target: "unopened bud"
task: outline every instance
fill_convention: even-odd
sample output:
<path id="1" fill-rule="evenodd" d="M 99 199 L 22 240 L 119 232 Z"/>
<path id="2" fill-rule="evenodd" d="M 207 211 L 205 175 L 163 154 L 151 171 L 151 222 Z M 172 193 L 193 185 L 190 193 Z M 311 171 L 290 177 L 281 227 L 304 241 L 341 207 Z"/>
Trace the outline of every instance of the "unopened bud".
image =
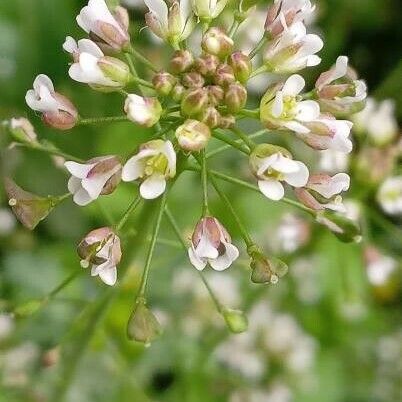
<path id="1" fill-rule="evenodd" d="M 60 109 L 56 112 L 46 112 L 42 114 L 42 121 L 49 126 L 56 129 L 61 130 L 68 130 L 72 128 L 77 124 L 78 120 L 78 112 L 73 104 L 69 99 L 64 96 L 60 94 L 55 93 L 54 96 L 60 104 L 65 105 L 65 109 L 61 110 Z"/>
<path id="2" fill-rule="evenodd" d="M 210 128 L 205 124 L 199 121 L 190 119 L 185 121 L 185 123 L 177 128 L 175 134 L 179 144 L 182 149 L 189 152 L 195 151 L 199 151 L 205 148 L 211 136 Z"/>
<path id="3" fill-rule="evenodd" d="M 246 331 L 248 327 L 248 320 L 246 316 L 243 311 L 226 308 L 225 308 L 222 313 L 228 328 L 232 332 L 236 334 L 241 333 Z"/>
<path id="4" fill-rule="evenodd" d="M 176 83 L 176 78 L 169 73 L 167 72 L 162 71 L 154 75 L 152 82 L 152 83 L 156 92 L 161 96 L 168 96 L 171 92 L 173 88 Z"/>
<path id="5" fill-rule="evenodd" d="M 214 106 L 218 105 L 223 101 L 225 94 L 224 90 L 219 86 L 215 85 L 211 85 L 206 88 L 208 92 L 209 100 L 210 104 Z"/>
<path id="6" fill-rule="evenodd" d="M 10 133 L 14 140 L 24 143 L 37 143 L 37 136 L 33 126 L 28 119 L 22 117 L 20 118 L 12 118 L 8 125 Z"/>
<path id="7" fill-rule="evenodd" d="M 233 68 L 227 64 L 221 64 L 217 69 L 215 74 L 214 77 L 214 82 L 215 84 L 220 86 L 225 87 L 236 81 L 236 79 L 234 73 Z"/>
<path id="8" fill-rule="evenodd" d="M 181 101 L 183 97 L 185 92 L 186 92 L 186 88 L 182 85 L 180 84 L 176 84 L 173 89 L 171 95 L 173 100 L 177 102 L 179 102 Z"/>
<path id="9" fill-rule="evenodd" d="M 135 94 L 129 94 L 126 99 L 124 109 L 127 114 L 127 117 L 132 121 L 142 126 L 147 127 L 151 127 L 156 124 L 159 120 L 161 116 L 162 112 L 162 107 L 160 103 L 157 98 L 151 97 L 145 97 L 139 96 Z"/>
<path id="10" fill-rule="evenodd" d="M 201 74 L 193 71 L 184 74 L 182 80 L 183 85 L 187 88 L 200 88 L 204 86 L 204 79 Z"/>
<path id="11" fill-rule="evenodd" d="M 233 83 L 235 84 L 230 84 L 225 94 L 225 103 L 230 113 L 236 113 L 244 107 L 247 101 L 247 92 L 246 88 L 242 85 L 238 83 Z"/>
<path id="12" fill-rule="evenodd" d="M 146 305 L 145 300 L 142 299 L 138 300 L 134 310 L 131 315 L 128 322 L 127 329 L 127 335 L 129 339 L 134 341 L 143 343 L 147 346 L 162 333 L 162 329 L 157 319 L 150 309 Z"/>
<path id="13" fill-rule="evenodd" d="M 226 129 L 228 129 L 234 127 L 236 120 L 234 116 L 232 115 L 223 115 L 225 116 L 221 116 L 219 122 L 219 128 Z"/>
<path id="14" fill-rule="evenodd" d="M 9 200 L 9 204 L 18 220 L 26 227 L 31 230 L 33 230 L 41 220 L 45 219 L 52 210 L 60 201 L 60 197 L 41 197 L 26 191 L 19 187 L 14 181 L 9 178 L 5 178 L 4 187 Z"/>
<path id="15" fill-rule="evenodd" d="M 234 44 L 233 40 L 225 33 L 223 29 L 217 27 L 213 27 L 208 30 L 203 36 L 201 45 L 203 50 L 207 53 L 211 54 L 223 59 L 230 54 L 233 48 Z"/>
<path id="16" fill-rule="evenodd" d="M 217 56 L 209 54 L 203 54 L 195 60 L 195 68 L 198 72 L 204 76 L 209 77 L 213 76 L 219 64 L 220 64 L 219 59 Z"/>
<path id="17" fill-rule="evenodd" d="M 217 109 L 215 107 L 211 106 L 206 108 L 202 115 L 201 120 L 204 123 L 211 128 L 217 128 L 221 120 L 221 116 Z"/>
<path id="18" fill-rule="evenodd" d="M 242 52 L 239 51 L 232 54 L 229 59 L 228 63 L 232 68 L 234 72 L 236 79 L 242 83 L 246 83 L 249 78 L 252 71 L 252 64 L 250 58 Z"/>
<path id="19" fill-rule="evenodd" d="M 179 74 L 188 71 L 192 66 L 194 62 L 194 58 L 191 52 L 187 50 L 177 50 L 170 61 L 170 71 L 174 74 Z"/>
<path id="20" fill-rule="evenodd" d="M 188 116 L 194 116 L 200 114 L 206 108 L 208 101 L 208 95 L 207 91 L 203 88 L 198 88 L 196 89 L 191 89 L 186 92 L 183 97 L 181 103 L 181 109 L 184 114 Z"/>
<path id="21" fill-rule="evenodd" d="M 362 239 L 360 227 L 359 227 L 358 223 L 350 219 L 343 215 L 329 210 L 324 210 L 326 211 L 321 211 L 316 214 L 316 221 L 321 224 L 327 227 L 337 238 L 346 243 L 354 242 L 359 243 Z"/>
<path id="22" fill-rule="evenodd" d="M 97 64 L 105 76 L 107 78 L 119 84 L 122 89 L 129 83 L 131 77 L 130 70 L 128 65 L 122 61 L 114 57 L 104 56 L 98 60 Z M 103 88 L 102 86 L 92 84 L 93 87 L 100 90 L 110 91 L 112 88 L 108 87 Z M 117 90 L 114 86 L 113 90 Z"/>

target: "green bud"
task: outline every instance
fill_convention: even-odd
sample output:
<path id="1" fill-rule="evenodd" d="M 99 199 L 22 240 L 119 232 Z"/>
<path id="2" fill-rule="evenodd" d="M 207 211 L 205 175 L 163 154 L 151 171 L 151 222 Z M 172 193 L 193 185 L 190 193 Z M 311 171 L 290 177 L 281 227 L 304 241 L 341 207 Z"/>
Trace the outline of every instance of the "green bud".
<path id="1" fill-rule="evenodd" d="M 183 97 L 181 103 L 181 109 L 184 115 L 189 116 L 194 116 L 198 115 L 204 111 L 207 106 L 208 102 L 208 95 L 207 91 L 203 88 L 197 88 L 195 89 L 191 89 L 186 92 Z"/>
<path id="2" fill-rule="evenodd" d="M 246 88 L 242 85 L 238 83 L 233 83 L 235 84 L 230 84 L 225 94 L 225 103 L 230 113 L 236 113 L 244 107 L 247 101 L 247 92 Z"/>
<path id="3" fill-rule="evenodd" d="M 176 129 L 175 135 L 178 141 L 180 147 L 184 150 L 190 152 L 199 151 L 205 148 L 211 136 L 211 132 L 208 126 L 200 121 L 188 119 L 184 123 Z"/>
<path id="4" fill-rule="evenodd" d="M 203 54 L 195 60 L 195 69 L 201 74 L 206 77 L 210 77 L 213 76 L 220 62 L 218 57 L 210 54 Z"/>
<path id="5" fill-rule="evenodd" d="M 236 79 L 242 83 L 246 83 L 249 78 L 252 71 L 252 63 L 249 57 L 241 52 L 239 51 L 232 54 L 229 59 L 228 63 L 232 68 L 234 72 Z"/>
<path id="6" fill-rule="evenodd" d="M 325 226 L 339 239 L 343 242 L 347 243 L 352 242 L 359 243 L 362 238 L 361 234 L 361 230 L 358 224 L 345 216 L 330 210 L 326 210 L 317 212 L 316 217 L 316 221 L 321 224 Z"/>
<path id="7" fill-rule="evenodd" d="M 206 88 L 208 92 L 209 101 L 211 105 L 216 106 L 220 104 L 223 101 L 225 94 L 224 90 L 219 86 L 215 85 L 210 85 Z"/>
<path id="8" fill-rule="evenodd" d="M 120 87 L 123 88 L 129 83 L 131 77 L 130 70 L 128 65 L 122 61 L 116 58 L 108 56 L 104 56 L 98 61 L 97 65 L 102 71 L 105 76 L 115 82 L 120 84 Z M 106 90 L 117 90 L 114 86 L 113 88 L 109 88 Z"/>
<path id="9" fill-rule="evenodd" d="M 253 251 L 249 252 L 251 259 L 250 266 L 252 270 L 251 279 L 252 283 L 262 284 L 267 283 L 276 284 L 280 278 L 286 274 L 288 270 L 288 266 L 282 261 L 274 257 L 269 258 L 269 259 L 258 250 Z"/>
<path id="10" fill-rule="evenodd" d="M 179 102 L 181 101 L 183 97 L 186 90 L 184 86 L 178 83 L 178 84 L 175 85 L 171 93 L 171 95 L 174 101 Z"/>
<path id="11" fill-rule="evenodd" d="M 204 79 L 201 74 L 193 71 L 184 74 L 182 80 L 183 85 L 187 88 L 199 88 L 203 87 L 205 82 Z"/>
<path id="12" fill-rule="evenodd" d="M 225 87 L 236 81 L 236 79 L 234 73 L 233 68 L 227 64 L 221 64 L 217 69 L 213 78 L 215 84 L 220 86 Z"/>
<path id="13" fill-rule="evenodd" d="M 248 329 L 248 320 L 245 314 L 241 310 L 237 310 L 226 308 L 225 308 L 222 313 L 228 328 L 232 332 L 236 334 L 244 332 Z"/>
<path id="14" fill-rule="evenodd" d="M 129 339 L 134 341 L 143 343 L 147 346 L 162 333 L 162 329 L 157 319 L 150 309 L 146 305 L 145 300 L 139 299 L 129 319 L 127 327 L 127 335 Z"/>
<path id="15" fill-rule="evenodd" d="M 167 72 L 162 71 L 158 73 L 153 77 L 152 82 L 156 92 L 161 96 L 168 96 L 171 92 L 173 88 L 176 83 L 176 78 L 169 73 Z"/>
<path id="16" fill-rule="evenodd" d="M 191 52 L 187 50 L 177 50 L 170 61 L 170 71 L 174 74 L 180 74 L 185 72 L 189 70 L 192 66 L 194 62 L 194 58 Z"/>
<path id="17" fill-rule="evenodd" d="M 201 45 L 203 50 L 207 53 L 214 55 L 222 59 L 229 55 L 233 48 L 234 44 L 233 40 L 225 33 L 223 29 L 216 27 L 212 27 L 203 36 Z"/>
<path id="18" fill-rule="evenodd" d="M 232 115 L 225 115 L 220 117 L 218 127 L 224 129 L 228 129 L 234 127 L 236 120 L 234 116 Z"/>
<path id="19" fill-rule="evenodd" d="M 219 124 L 221 120 L 221 116 L 217 109 L 212 106 L 208 106 L 202 114 L 201 119 L 201 121 L 211 128 L 216 128 Z"/>

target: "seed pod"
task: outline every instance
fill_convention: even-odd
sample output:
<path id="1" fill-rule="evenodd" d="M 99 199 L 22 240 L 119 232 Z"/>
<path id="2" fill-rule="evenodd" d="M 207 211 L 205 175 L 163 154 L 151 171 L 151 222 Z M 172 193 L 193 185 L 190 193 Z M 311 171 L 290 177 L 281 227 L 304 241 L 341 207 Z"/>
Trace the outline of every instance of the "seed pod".
<path id="1" fill-rule="evenodd" d="M 222 314 L 229 329 L 232 333 L 237 333 L 235 334 L 241 333 L 246 331 L 248 327 L 248 320 L 246 316 L 243 311 L 225 308 Z"/>

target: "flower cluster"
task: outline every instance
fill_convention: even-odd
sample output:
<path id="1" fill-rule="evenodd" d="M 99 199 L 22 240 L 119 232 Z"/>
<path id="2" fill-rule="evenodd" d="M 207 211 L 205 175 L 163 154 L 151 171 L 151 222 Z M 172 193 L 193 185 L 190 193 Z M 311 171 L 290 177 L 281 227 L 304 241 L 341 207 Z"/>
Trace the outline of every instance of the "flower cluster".
<path id="1" fill-rule="evenodd" d="M 22 222 L 33 228 L 60 201 L 71 195 L 78 206 L 86 206 L 101 196 L 113 193 L 121 181 L 139 183 L 139 194 L 116 225 L 91 231 L 80 243 L 78 250 L 83 268 L 91 265 L 91 275 L 100 277 L 107 285 L 115 285 L 117 278 L 117 266 L 121 260 L 120 237 L 129 216 L 142 201 L 159 198 L 159 205 L 141 285 L 129 326 L 129 337 L 149 342 L 157 332 L 156 319 L 146 305 L 145 293 L 150 265 L 163 215 L 168 218 L 188 254 L 191 264 L 201 273 L 208 265 L 218 272 L 230 267 L 239 256 L 239 248 L 234 245 L 226 228 L 210 211 L 208 204 L 209 184 L 214 188 L 239 229 L 249 254 L 252 281 L 258 283 L 276 283 L 287 271 L 286 265 L 274 256 L 267 257 L 253 240 L 227 197 L 220 188 L 218 180 L 224 180 L 251 190 L 259 191 L 270 200 L 287 202 L 310 214 L 319 223 L 327 227 L 343 241 L 358 241 L 360 228 L 346 217 L 341 194 L 350 188 L 350 177 L 342 171 L 331 176 L 321 171 L 311 172 L 307 162 L 296 160 L 287 146 L 268 143 L 270 131 L 278 131 L 301 140 L 315 151 L 331 150 L 347 155 L 353 149 L 350 134 L 352 123 L 346 117 L 363 109 L 366 96 L 366 85 L 348 65 L 348 58 L 340 55 L 334 67 L 318 76 L 314 89 L 305 92 L 305 80 L 297 73 L 309 67 L 318 65 L 321 60 L 317 53 L 325 46 L 319 35 L 308 33 L 305 21 L 315 10 L 309 0 L 276 0 L 267 8 L 265 25 L 261 26 L 261 39 L 250 52 L 236 48 L 236 37 L 239 26 L 252 16 L 253 8 L 240 3 L 231 27 L 224 27 L 215 21 L 228 1 L 184 0 L 180 1 L 146 0 L 147 11 L 145 18 L 148 29 L 173 50 L 166 68 L 160 70 L 137 50 L 135 42 L 130 39 L 128 12 L 122 7 L 108 8 L 104 0 L 90 0 L 77 17 L 78 25 L 88 34 L 87 38 L 76 40 L 68 35 L 62 47 L 73 59 L 67 74 L 74 80 L 102 92 L 117 92 L 123 96 L 122 109 L 125 115 L 86 119 L 82 117 L 69 99 L 55 91 L 52 81 L 44 74 L 39 75 L 25 97 L 28 106 L 41 114 L 44 122 L 53 128 L 67 130 L 80 125 L 106 121 L 125 120 L 146 128 L 153 128 L 154 134 L 124 161 L 120 155 L 94 156 L 85 161 L 65 154 L 56 148 L 36 140 L 29 125 L 13 121 L 11 128 L 15 139 L 27 146 L 63 157 L 65 170 L 70 174 L 67 186 L 69 194 L 52 199 L 30 196 L 10 181 L 8 185 L 9 202 Z M 181 232 L 166 205 L 168 193 L 176 180 L 184 171 L 200 172 L 203 197 L 201 215 L 189 242 L 181 237 Z M 250 169 L 259 187 L 240 179 L 209 169 L 206 149 L 212 138 L 224 142 L 226 146 L 214 154 L 230 148 L 248 156 Z M 249 80 L 267 74 L 272 78 L 256 109 L 247 109 Z M 243 330 L 245 322 L 237 311 L 219 307 L 229 327 Z M 255 136 L 241 130 L 241 119 L 258 120 L 263 127 Z M 132 61 L 137 61 L 150 70 L 149 80 L 138 77 Z M 201 39 L 195 48 L 189 45 L 193 32 L 201 33 Z M 298 200 L 286 198 L 285 193 L 290 188 Z M 265 138 L 265 142 L 253 142 L 256 137 Z"/>

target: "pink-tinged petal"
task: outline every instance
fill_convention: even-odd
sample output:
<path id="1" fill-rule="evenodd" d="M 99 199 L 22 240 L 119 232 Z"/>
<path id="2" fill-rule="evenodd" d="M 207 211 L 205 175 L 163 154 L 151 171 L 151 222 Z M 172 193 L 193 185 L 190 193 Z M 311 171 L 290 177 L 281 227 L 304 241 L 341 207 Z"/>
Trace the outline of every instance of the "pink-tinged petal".
<path id="1" fill-rule="evenodd" d="M 209 239 L 207 234 L 205 233 L 204 232 L 196 248 L 195 249 L 195 253 L 201 258 L 217 258 L 219 254 L 217 250 Z"/>
<path id="2" fill-rule="evenodd" d="M 207 262 L 198 257 L 198 255 L 197 255 L 192 247 L 191 246 L 188 250 L 188 255 L 191 263 L 197 270 L 201 271 L 206 267 L 207 263 Z"/>
<path id="3" fill-rule="evenodd" d="M 92 199 L 97 199 L 100 195 L 106 183 L 110 178 L 113 174 L 113 170 L 109 172 L 101 175 L 100 174 L 92 176 L 93 177 L 83 179 L 82 182 L 82 186 L 88 193 Z"/>
<path id="4" fill-rule="evenodd" d="M 284 180 L 290 185 L 297 188 L 299 187 L 303 187 L 307 184 L 309 176 L 309 172 L 307 166 L 303 163 L 299 161 L 294 162 L 298 164 L 299 168 L 297 172 L 287 174 Z"/>
<path id="5" fill-rule="evenodd" d="M 102 281 L 106 284 L 110 286 L 116 285 L 115 284 L 117 280 L 117 270 L 115 266 L 113 266 L 106 269 L 104 269 L 99 272 L 99 276 Z"/>
<path id="6" fill-rule="evenodd" d="M 282 91 L 284 96 L 288 95 L 293 96 L 297 95 L 301 92 L 305 85 L 305 80 L 300 75 L 296 74 L 290 76 L 285 83 L 283 88 Z"/>
<path id="7" fill-rule="evenodd" d="M 338 173 L 332 177 L 328 177 L 326 180 L 326 175 L 323 175 L 324 179 L 320 181 L 320 175 L 311 177 L 311 179 L 308 184 L 308 188 L 312 189 L 320 194 L 324 197 L 329 199 L 338 194 L 349 189 L 350 185 L 350 178 L 348 174 L 344 173 Z M 317 176 L 318 180 L 315 180 Z"/>
<path id="8" fill-rule="evenodd" d="M 73 200 L 77 205 L 81 206 L 85 206 L 89 204 L 89 203 L 93 201 L 91 197 L 90 197 L 88 193 L 85 189 L 81 188 L 74 194 Z"/>
<path id="9" fill-rule="evenodd" d="M 141 196 L 145 199 L 154 199 L 160 196 L 165 191 L 166 187 L 166 180 L 164 176 L 159 174 L 154 174 L 147 178 L 140 186 L 140 192 Z"/>
<path id="10" fill-rule="evenodd" d="M 276 180 L 259 180 L 258 182 L 258 186 L 261 192 L 268 198 L 272 200 L 277 201 L 283 198 L 284 194 L 284 188 L 282 184 Z"/>
<path id="11" fill-rule="evenodd" d="M 79 163 L 72 161 L 68 161 L 64 163 L 65 168 L 74 176 L 80 179 L 82 179 L 86 178 L 91 169 L 96 165 L 94 164 L 85 164 Z"/>
<path id="12" fill-rule="evenodd" d="M 296 115 L 297 120 L 302 121 L 308 122 L 314 120 L 318 118 L 320 114 L 320 108 L 318 103 L 314 101 L 310 100 L 306 100 L 306 101 L 299 102 L 296 108 L 297 117 Z"/>
<path id="13" fill-rule="evenodd" d="M 154 13 L 156 17 L 161 24 L 162 26 L 167 27 L 168 25 L 168 8 L 164 0 L 145 0 L 144 1 L 150 12 Z"/>

